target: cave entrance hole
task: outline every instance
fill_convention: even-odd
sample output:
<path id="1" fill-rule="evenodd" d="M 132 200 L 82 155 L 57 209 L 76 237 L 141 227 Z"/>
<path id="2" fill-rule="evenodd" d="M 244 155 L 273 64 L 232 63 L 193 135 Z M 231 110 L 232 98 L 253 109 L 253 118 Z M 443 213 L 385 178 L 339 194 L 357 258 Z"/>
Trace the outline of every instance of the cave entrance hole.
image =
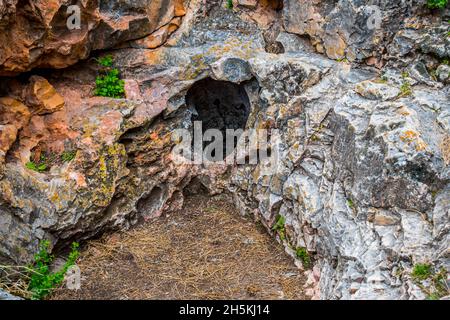
<path id="1" fill-rule="evenodd" d="M 226 150 L 226 129 L 240 130 L 239 129 L 245 130 L 247 121 L 251 110 L 251 106 L 249 98 L 245 89 L 245 83 L 240 84 L 224 81 L 215 80 L 211 78 L 206 78 L 195 83 L 188 91 L 186 97 L 187 106 L 193 111 L 192 121 L 201 121 L 203 134 L 210 129 L 216 129 L 221 131 L 223 138 L 223 154 L 226 156 L 233 152 L 237 144 L 237 138 L 235 139 L 233 150 Z M 203 142 L 203 149 L 205 149 L 211 142 Z"/>

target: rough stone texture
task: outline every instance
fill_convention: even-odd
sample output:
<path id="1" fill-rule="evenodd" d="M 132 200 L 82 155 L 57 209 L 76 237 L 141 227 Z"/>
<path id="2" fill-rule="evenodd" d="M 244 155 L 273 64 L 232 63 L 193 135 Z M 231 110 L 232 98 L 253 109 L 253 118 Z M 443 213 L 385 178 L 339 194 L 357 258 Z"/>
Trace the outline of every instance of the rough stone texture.
<path id="1" fill-rule="evenodd" d="M 374 99 L 372 91 L 364 96 L 357 96 L 353 90 L 374 76 L 359 71 L 336 70 L 291 101 L 300 107 L 296 118 L 288 119 L 286 125 L 293 130 L 285 129 L 280 147 L 281 161 L 276 175 L 266 176 L 255 174 L 255 170 L 238 169 L 234 179 L 239 200 L 248 212 L 259 211 L 270 224 L 278 213 L 286 217 L 289 241 L 296 246 L 306 247 L 310 252 L 317 252 L 321 259 L 320 293 L 322 298 L 364 299 L 401 298 L 420 298 L 407 291 L 415 285 L 407 279 L 407 275 L 398 276 L 396 272 L 399 268 L 410 268 L 413 263 L 432 261 L 444 266 L 448 261 L 448 193 L 449 171 L 443 156 L 449 150 L 442 150 L 438 144 L 448 136 L 448 131 L 432 125 L 438 120 L 434 111 L 423 109 L 417 99 L 436 100 L 438 105 L 448 110 L 448 91 L 440 94 L 421 88 L 411 97 L 389 102 Z M 438 231 L 433 232 L 436 210 L 447 217 L 440 221 Z M 382 88 L 375 96 L 383 96 Z M 446 198 L 443 202 L 435 202 L 441 197 Z M 437 191 L 433 200 L 431 189 Z"/>
<path id="2" fill-rule="evenodd" d="M 4 96 L 0 102 L 0 259 L 21 263 L 29 261 L 41 239 L 50 239 L 53 245 L 62 246 L 73 240 L 86 239 L 106 230 L 129 227 L 140 220 L 158 217 L 164 210 L 182 205 L 182 192 L 194 177 L 213 193 L 230 190 L 242 212 L 253 215 L 270 229 L 279 215 L 286 217 L 286 251 L 294 256 L 293 247 L 304 247 L 314 257 L 314 267 L 309 273 L 309 292 L 317 299 L 424 299 L 425 295 L 410 277 L 411 270 L 416 263 L 431 263 L 435 267 L 449 269 L 450 157 L 450 87 L 442 75 L 446 67 L 439 61 L 448 56 L 448 42 L 436 39 L 442 32 L 443 21 L 429 16 L 427 28 L 399 25 L 410 13 L 403 3 L 381 1 L 387 20 L 385 29 L 372 33 L 357 29 L 365 15 L 359 1 L 296 1 L 286 0 L 282 12 L 278 6 L 244 4 L 242 11 L 223 9 L 210 1 L 205 12 L 201 1 L 191 1 L 179 29 L 166 42 L 149 38 L 111 52 L 126 81 L 126 100 L 92 97 L 96 71 L 95 62 L 87 61 L 60 72 L 49 73 L 47 91 L 61 96 L 66 103 L 35 113 L 36 104 L 22 96 L 41 78 L 31 78 L 26 83 L 8 80 L 1 90 Z M 251 105 L 246 128 L 280 129 L 280 142 L 272 151 L 280 156 L 275 170 L 268 175 L 263 164 L 227 167 L 220 165 L 191 166 L 177 164 L 170 152 L 177 142 L 171 138 L 174 128 L 191 129 L 194 111 L 186 104 L 186 94 L 195 83 L 208 77 L 242 84 Z M 68 163 L 55 163 L 48 172 L 38 173 L 24 167 L 36 147 L 59 154 L 65 150 L 77 149 L 76 159 Z M 53 59 L 51 50 L 33 63 L 17 62 L 17 69 L 24 70 Z M 310 36 L 319 54 L 310 52 L 301 37 L 289 35 L 285 31 Z M 330 60 L 322 52 L 332 57 L 366 62 L 374 67 Z M 70 55 L 55 67 L 70 65 L 80 58 Z M 129 10 L 120 2 L 106 9 L 111 11 Z M 115 43 L 131 40 L 119 30 Z M 277 38 L 287 53 L 272 50 Z M 405 82 L 412 88 L 410 94 L 404 92 Z M 286 30 L 280 30 L 281 12 Z M 7 64 L 1 63 L 3 70 L 10 70 Z"/>
<path id="3" fill-rule="evenodd" d="M 440 65 L 436 70 L 436 75 L 438 80 L 443 83 L 448 84 L 450 83 L 450 66 L 448 65 Z"/>
<path id="4" fill-rule="evenodd" d="M 30 79 L 30 84 L 27 89 L 22 94 L 24 100 L 27 105 L 33 108 L 33 114 L 41 115 L 54 113 L 62 109 L 64 105 L 64 100 L 48 82 L 45 78 L 37 76 L 32 76 Z"/>
<path id="5" fill-rule="evenodd" d="M 406 28 L 421 29 L 428 22 L 420 16 L 430 12 L 424 7 L 425 1 L 419 0 L 392 1 L 384 0 L 373 2 L 351 0 L 327 1 L 319 0 L 308 1 L 298 0 L 285 0 L 284 5 L 284 24 L 286 31 L 297 34 L 309 36 L 317 51 L 324 53 L 332 59 L 347 58 L 351 61 L 361 62 L 367 60 L 366 63 L 381 65 L 383 61 L 384 50 L 390 43 L 393 36 L 401 29 Z M 437 42 L 427 49 L 436 52 L 441 48 Z M 446 41 L 444 37 L 440 37 L 439 43 Z M 445 17 L 441 18 L 445 21 Z"/>
<path id="6" fill-rule="evenodd" d="M 211 65 L 212 73 L 213 78 L 231 82 L 235 83 L 239 83 L 250 80 L 253 76 L 251 72 L 249 64 L 245 60 L 234 58 L 226 57 L 219 60 Z"/>
<path id="7" fill-rule="evenodd" d="M 156 0 L 122 1 L 91 0 L 71 2 L 80 6 L 81 14 L 81 29 L 69 30 L 66 25 L 69 15 L 66 10 L 70 4 L 64 0 L 29 0 L 23 1 L 19 4 L 15 1 L 0 2 L 0 75 L 12 75 L 38 67 L 51 68 L 64 68 L 73 64 L 82 59 L 86 59 L 92 50 L 109 49 L 128 41 L 145 37 L 166 26 L 172 31 L 176 24 L 171 22 L 174 18 L 183 16 L 185 12 L 183 0 Z"/>

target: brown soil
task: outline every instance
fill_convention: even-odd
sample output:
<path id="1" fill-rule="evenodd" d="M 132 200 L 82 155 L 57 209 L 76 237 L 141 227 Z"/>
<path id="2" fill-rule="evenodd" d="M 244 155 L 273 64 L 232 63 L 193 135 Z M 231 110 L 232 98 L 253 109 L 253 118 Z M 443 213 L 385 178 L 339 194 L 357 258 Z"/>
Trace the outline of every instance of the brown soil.
<path id="1" fill-rule="evenodd" d="M 51 299 L 305 299 L 303 292 L 304 276 L 285 253 L 283 247 L 267 234 L 263 227 L 258 225 L 251 219 L 240 216 L 224 196 L 209 198 L 202 196 L 194 196 L 187 199 L 183 210 L 167 215 L 129 231 L 106 236 L 99 240 L 90 242 L 82 252 L 78 264 L 82 272 L 81 288 L 78 292 L 65 289 L 58 289 Z"/>

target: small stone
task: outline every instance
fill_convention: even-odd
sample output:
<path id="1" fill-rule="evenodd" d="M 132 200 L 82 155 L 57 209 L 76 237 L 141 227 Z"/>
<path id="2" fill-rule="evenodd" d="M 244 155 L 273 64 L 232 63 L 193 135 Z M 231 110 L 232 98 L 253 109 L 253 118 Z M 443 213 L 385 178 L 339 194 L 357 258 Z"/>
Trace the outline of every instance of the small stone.
<path id="1" fill-rule="evenodd" d="M 12 295 L 0 289 L 0 300 L 23 300 L 22 298 Z"/>
<path id="2" fill-rule="evenodd" d="M 443 83 L 448 84 L 450 83 L 450 66 L 445 64 L 441 64 L 436 70 L 436 75 L 438 80 Z"/>
<path id="3" fill-rule="evenodd" d="M 377 211 L 375 215 L 373 223 L 376 225 L 383 226 L 387 226 L 397 224 L 400 222 L 400 218 L 388 212 L 383 211 Z"/>
<path id="4" fill-rule="evenodd" d="M 213 79 L 217 80 L 228 81 L 235 83 L 240 83 L 251 79 L 253 76 L 251 72 L 249 64 L 244 60 L 237 58 L 230 57 L 226 57 L 219 60 L 211 65 L 212 75 Z"/>
<path id="5" fill-rule="evenodd" d="M 238 0 L 238 6 L 247 7 L 245 8 L 253 9 L 257 7 L 258 1 L 256 0 Z"/>
<path id="6" fill-rule="evenodd" d="M 384 101 L 393 99 L 400 94 L 400 90 L 394 86 L 384 83 L 378 83 L 370 80 L 368 81 L 364 81 L 360 83 L 355 87 L 355 91 L 360 95 L 368 99 L 373 100 L 382 100 Z"/>
<path id="7" fill-rule="evenodd" d="M 30 79 L 30 84 L 24 93 L 24 99 L 27 105 L 31 107 L 34 114 L 43 115 L 53 113 L 60 110 L 64 107 L 65 102 L 62 96 L 56 92 L 55 88 L 44 78 L 40 76 L 32 76 Z"/>

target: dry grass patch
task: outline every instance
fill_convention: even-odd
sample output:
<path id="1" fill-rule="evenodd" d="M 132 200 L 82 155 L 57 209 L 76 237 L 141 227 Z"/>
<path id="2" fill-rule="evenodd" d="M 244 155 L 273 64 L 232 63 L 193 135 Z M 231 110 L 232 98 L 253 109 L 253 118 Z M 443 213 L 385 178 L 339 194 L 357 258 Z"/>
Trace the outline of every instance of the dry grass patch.
<path id="1" fill-rule="evenodd" d="M 304 299 L 303 291 L 304 277 L 284 251 L 283 247 L 272 239 L 263 228 L 257 226 L 253 220 L 239 216 L 228 199 L 223 196 L 212 198 L 196 196 L 187 199 L 183 210 L 165 216 L 129 231 L 106 236 L 99 240 L 90 242 L 82 252 L 79 263 L 82 273 L 82 288 L 77 292 L 59 288 L 52 299 Z"/>

